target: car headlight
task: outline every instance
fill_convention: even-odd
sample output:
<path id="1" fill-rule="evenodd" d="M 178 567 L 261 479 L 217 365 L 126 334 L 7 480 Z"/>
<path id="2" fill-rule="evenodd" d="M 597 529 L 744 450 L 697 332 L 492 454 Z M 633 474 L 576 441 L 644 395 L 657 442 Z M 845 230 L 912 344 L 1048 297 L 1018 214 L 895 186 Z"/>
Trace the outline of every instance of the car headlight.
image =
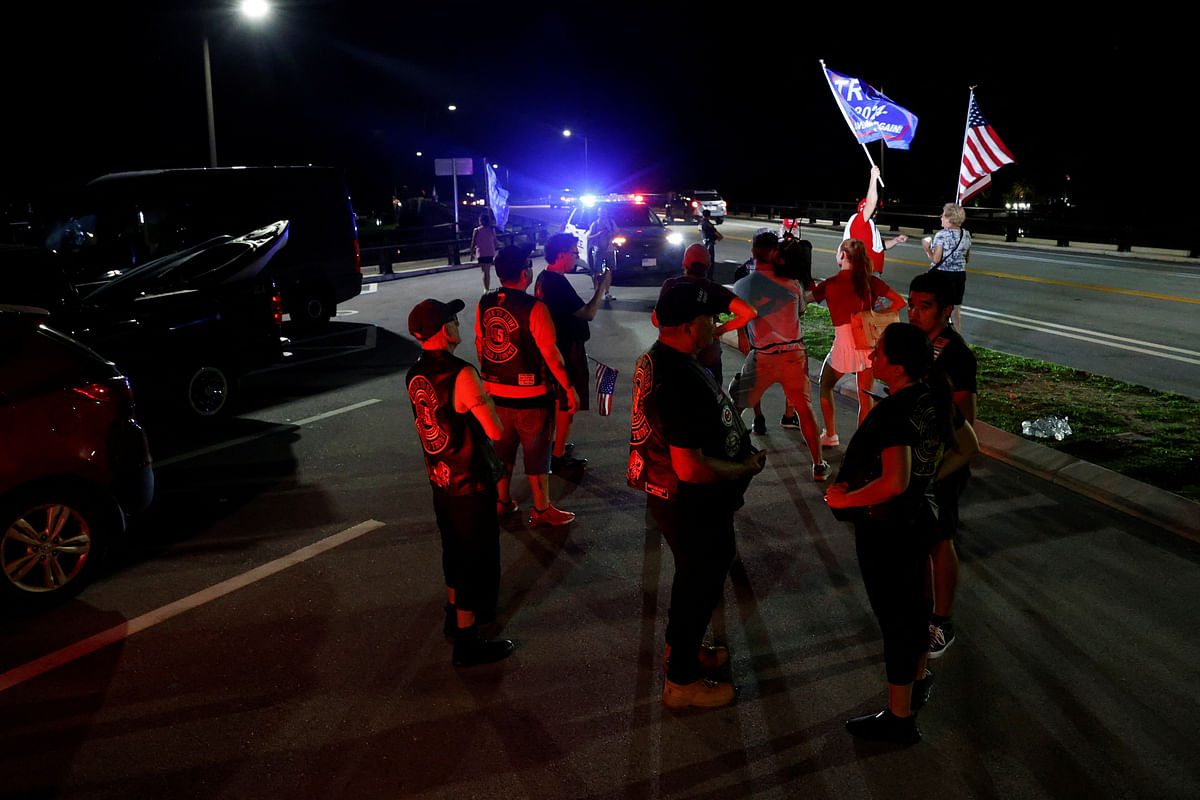
<path id="1" fill-rule="evenodd" d="M 674 232 L 667 235 L 666 239 L 668 243 L 673 246 L 680 246 L 683 242 L 683 234 L 676 232 Z"/>
<path id="2" fill-rule="evenodd" d="M 611 239 L 611 244 L 615 247 L 623 247 L 626 243 L 626 238 L 622 236 L 616 236 Z"/>

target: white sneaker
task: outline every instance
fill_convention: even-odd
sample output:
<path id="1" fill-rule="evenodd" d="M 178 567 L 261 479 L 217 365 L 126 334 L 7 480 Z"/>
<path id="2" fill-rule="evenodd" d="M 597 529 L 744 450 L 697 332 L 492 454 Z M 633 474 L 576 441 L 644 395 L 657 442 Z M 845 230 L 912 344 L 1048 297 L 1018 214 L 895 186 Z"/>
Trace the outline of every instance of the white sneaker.
<path id="1" fill-rule="evenodd" d="M 841 443 L 837 434 L 829 435 L 823 430 L 820 440 L 820 445 L 823 447 L 836 447 Z"/>

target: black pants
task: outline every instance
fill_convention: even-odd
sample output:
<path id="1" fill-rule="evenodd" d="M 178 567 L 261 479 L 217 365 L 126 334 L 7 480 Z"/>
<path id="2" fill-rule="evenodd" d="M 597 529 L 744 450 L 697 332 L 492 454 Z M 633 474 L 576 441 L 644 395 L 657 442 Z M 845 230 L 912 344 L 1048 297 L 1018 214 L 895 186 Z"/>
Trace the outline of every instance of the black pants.
<path id="1" fill-rule="evenodd" d="M 446 586 L 454 589 L 456 608 L 488 616 L 495 612 L 501 570 L 498 520 L 496 506 L 497 495 L 495 488 L 466 495 L 448 495 L 440 491 L 434 490 L 434 507 L 442 544 L 442 563 Z"/>
<path id="2" fill-rule="evenodd" d="M 656 527 L 662 534 L 672 552 L 675 566 L 665 642 L 672 647 L 668 679 L 679 684 L 692 683 L 702 677 L 698 654 L 713 611 L 722 596 L 726 577 L 735 553 L 733 511 L 723 511 L 701 503 L 667 501 L 647 495 L 647 525 Z"/>
<path id="3" fill-rule="evenodd" d="M 933 484 L 933 495 L 937 505 L 938 531 L 938 539 L 951 541 L 955 539 L 959 521 L 959 499 L 969 480 L 970 474 L 969 466 L 965 466 L 943 479 Z"/>
<path id="4" fill-rule="evenodd" d="M 914 682 L 919 657 L 929 648 L 928 626 L 933 602 L 924 596 L 925 576 L 929 569 L 928 563 L 933 521 L 931 514 L 920 521 L 863 521 L 855 524 L 857 554 L 870 604 L 882 630 L 888 684 L 902 685 Z"/>

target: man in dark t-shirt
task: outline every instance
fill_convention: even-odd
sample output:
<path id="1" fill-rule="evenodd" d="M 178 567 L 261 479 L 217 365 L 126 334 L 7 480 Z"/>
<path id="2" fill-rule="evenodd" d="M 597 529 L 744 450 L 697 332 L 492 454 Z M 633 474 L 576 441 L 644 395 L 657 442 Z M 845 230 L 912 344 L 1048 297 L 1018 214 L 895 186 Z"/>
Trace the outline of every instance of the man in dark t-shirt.
<path id="1" fill-rule="evenodd" d="M 928 335 L 933 345 L 935 363 L 945 371 L 951 382 L 955 404 L 964 419 L 973 425 L 975 421 L 977 390 L 977 364 L 975 356 L 948 320 L 953 305 L 949 287 L 933 273 L 923 273 L 916 276 L 910 284 L 908 307 L 909 322 Z M 959 565 L 955 544 L 959 515 L 959 499 L 969 479 L 969 467 L 964 467 L 934 484 L 933 493 L 938 509 L 938 537 L 931 550 L 933 569 L 934 606 L 930 626 L 930 658 L 937 658 L 954 642 L 956 632 L 950 619 L 958 581 Z"/>
<path id="2" fill-rule="evenodd" d="M 578 411 L 590 408 L 589 372 L 585 343 L 590 337 L 589 322 L 595 318 L 603 295 L 611 285 L 612 273 L 606 269 L 595 287 L 591 300 L 585 303 L 568 281 L 564 274 L 573 270 L 578 257 L 578 240 L 572 234 L 554 234 L 546 243 L 544 251 L 548 266 L 537 278 L 534 293 L 549 309 L 555 328 L 558 346 L 563 356 L 569 377 L 579 396 Z M 575 411 L 568 409 L 564 396 L 560 395 L 555 421 L 555 434 L 550 469 L 561 477 L 578 477 L 588 460 L 567 455 L 568 439 Z"/>
<path id="3" fill-rule="evenodd" d="M 704 672 L 728 662 L 728 649 L 702 643 L 735 552 L 733 514 L 742 505 L 745 488 L 765 464 L 765 454 L 750 446 L 748 432 L 728 396 L 694 356 L 711 342 L 716 325 L 714 317 L 729 306 L 701 285 L 685 281 L 663 293 L 655 307 L 659 339 L 638 361 L 635 374 L 627 482 L 647 495 L 647 522 L 661 533 L 672 551 L 675 566 L 666 634 L 666 681 L 661 699 L 668 708 L 719 707 L 734 701 L 732 684 L 705 679 Z"/>

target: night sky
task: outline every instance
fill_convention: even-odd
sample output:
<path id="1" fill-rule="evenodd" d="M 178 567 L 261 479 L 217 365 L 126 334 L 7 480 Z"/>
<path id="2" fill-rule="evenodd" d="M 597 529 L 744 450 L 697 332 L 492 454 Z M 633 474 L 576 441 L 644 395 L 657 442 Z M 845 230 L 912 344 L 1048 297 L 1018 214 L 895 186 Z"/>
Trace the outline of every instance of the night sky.
<path id="1" fill-rule="evenodd" d="M 1069 174 L 1072 201 L 1099 216 L 1121 207 L 1153 212 L 1185 199 L 1181 169 L 1194 127 L 1188 96 L 1195 69 L 1179 70 L 1190 45 L 1161 30 L 1151 39 L 1127 21 L 1083 34 L 1072 20 L 986 22 L 954 8 L 929 17 L 899 7 L 887 14 L 778 12 L 770 6 L 734 4 L 717 14 L 622 4 L 419 4 L 303 1 L 276 4 L 272 17 L 255 28 L 236 18 L 225 3 L 120 3 L 40 7 L 4 31 L 3 185 L 5 201 L 36 196 L 116 170 L 208 165 L 201 41 L 207 29 L 212 50 L 218 153 L 221 165 L 317 163 L 344 167 L 359 210 L 385 205 L 392 191 L 432 184 L 431 156 L 474 155 L 497 162 L 518 197 L 582 185 L 584 133 L 587 139 L 592 189 L 657 191 L 714 187 L 733 200 L 858 199 L 866 187 L 868 164 L 834 105 L 818 62 L 871 83 L 921 118 L 912 150 L 882 156 L 889 199 L 936 205 L 953 198 L 970 85 L 975 85 L 979 105 L 1019 162 L 1000 171 L 983 204 L 999 205 L 1015 182 L 1041 201 L 1061 195 Z M 961 30 L 983 31 L 963 42 Z"/>

